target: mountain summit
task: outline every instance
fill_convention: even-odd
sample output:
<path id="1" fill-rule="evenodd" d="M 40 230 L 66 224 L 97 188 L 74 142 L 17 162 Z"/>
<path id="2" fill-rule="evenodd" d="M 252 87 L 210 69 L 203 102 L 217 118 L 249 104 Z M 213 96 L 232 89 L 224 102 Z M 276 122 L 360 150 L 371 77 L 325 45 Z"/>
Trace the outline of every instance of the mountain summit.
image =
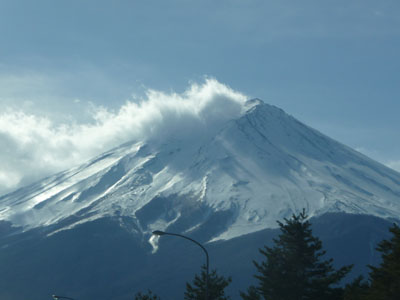
<path id="1" fill-rule="evenodd" d="M 214 131 L 191 135 L 190 128 L 182 128 L 187 134 L 170 133 L 161 141 L 133 141 L 106 152 L 85 164 L 50 177 L 0 198 L 0 220 L 7 221 L 24 230 L 51 225 L 54 232 L 107 216 L 130 217 L 134 230 L 146 236 L 156 229 L 195 234 L 202 232 L 207 240 L 229 239 L 263 229 L 276 227 L 276 221 L 304 208 L 310 216 L 318 216 L 328 212 L 341 212 L 372 215 L 384 218 L 397 218 L 400 214 L 400 174 L 337 142 L 300 122 L 277 107 L 266 104 L 257 98 L 247 102 L 240 117 L 227 121 Z"/>

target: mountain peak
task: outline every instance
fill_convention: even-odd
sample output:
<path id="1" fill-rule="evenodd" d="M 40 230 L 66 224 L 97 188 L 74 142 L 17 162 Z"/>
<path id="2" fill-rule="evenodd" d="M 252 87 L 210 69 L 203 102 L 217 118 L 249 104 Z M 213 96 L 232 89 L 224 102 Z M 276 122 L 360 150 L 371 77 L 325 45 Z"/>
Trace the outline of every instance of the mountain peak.
<path id="1" fill-rule="evenodd" d="M 230 121 L 220 130 L 208 133 L 206 137 L 197 141 L 171 138 L 161 143 L 149 141 L 132 142 L 111 150 L 81 166 L 59 174 L 0 198 L 0 219 L 27 229 L 51 225 L 55 228 L 64 229 L 105 216 L 126 217 L 132 218 L 138 231 L 146 235 L 157 229 L 202 235 L 205 240 L 228 239 L 262 229 L 276 227 L 276 221 L 305 208 L 310 216 L 336 211 L 396 218 L 400 213 L 400 175 L 303 124 L 276 107 L 265 103 L 259 99 L 252 99 L 245 103 L 246 112 L 236 119 Z"/>
<path id="2" fill-rule="evenodd" d="M 247 100 L 245 103 L 245 108 L 249 109 L 257 105 L 261 105 L 266 103 L 260 99 L 258 98 L 252 98 L 254 99 Z"/>

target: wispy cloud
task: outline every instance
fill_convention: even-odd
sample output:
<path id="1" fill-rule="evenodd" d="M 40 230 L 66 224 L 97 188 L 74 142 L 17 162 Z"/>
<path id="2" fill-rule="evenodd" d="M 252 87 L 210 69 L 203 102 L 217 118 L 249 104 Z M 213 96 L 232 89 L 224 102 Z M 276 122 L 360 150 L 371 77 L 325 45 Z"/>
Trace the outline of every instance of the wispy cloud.
<path id="1" fill-rule="evenodd" d="M 376 150 L 368 149 L 364 147 L 357 147 L 354 149 L 366 155 L 371 158 L 376 160 L 390 168 L 391 168 L 399 172 L 400 172 L 400 160 L 398 159 L 391 159 L 385 158 L 385 154 L 382 153 Z"/>
<path id="2" fill-rule="evenodd" d="M 218 129 L 227 121 L 240 115 L 242 106 L 247 97 L 241 93 L 235 91 L 213 79 L 208 79 L 202 84 L 193 83 L 184 93 L 165 93 L 160 91 L 148 90 L 144 98 L 128 101 L 117 111 L 111 110 L 105 107 L 92 105 L 90 111 L 92 117 L 90 121 L 83 123 L 79 123 L 74 120 L 62 123 L 56 123 L 48 117 L 40 116 L 19 109 L 11 108 L 0 114 L 0 144 L 2 148 L 0 155 L 1 166 L 0 173 L 0 194 L 32 182 L 50 174 L 69 168 L 122 143 L 132 140 L 149 140 L 160 142 L 172 134 L 178 138 L 191 138 L 198 140 Z"/>
<path id="3" fill-rule="evenodd" d="M 386 164 L 389 167 L 399 172 L 400 172 L 400 160 L 396 160 L 398 161 L 391 161 Z"/>

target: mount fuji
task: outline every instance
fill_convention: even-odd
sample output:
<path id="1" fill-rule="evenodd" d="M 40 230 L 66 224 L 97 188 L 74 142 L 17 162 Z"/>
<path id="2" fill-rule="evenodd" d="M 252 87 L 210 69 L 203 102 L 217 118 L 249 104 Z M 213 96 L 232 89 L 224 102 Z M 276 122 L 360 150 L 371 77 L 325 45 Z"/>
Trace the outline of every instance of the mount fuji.
<path id="1" fill-rule="evenodd" d="M 134 286 L 154 288 L 151 284 L 163 287 L 165 299 L 175 287 L 161 275 L 166 270 L 177 276 L 173 282 L 191 280 L 170 270 L 174 267 L 163 260 L 161 255 L 196 261 L 170 240 L 162 242 L 150 234 L 155 230 L 163 230 L 185 234 L 197 239 L 212 249 L 220 261 L 235 249 L 244 256 L 249 255 L 244 248 L 261 239 L 260 235 L 271 231 L 269 241 L 277 228 L 277 221 L 304 209 L 318 224 L 332 227 L 329 234 L 320 230 L 322 236 L 341 238 L 356 227 L 352 216 L 364 224 L 378 224 L 380 233 L 389 221 L 398 220 L 400 215 L 400 174 L 307 126 L 278 108 L 267 104 L 257 98 L 245 103 L 239 116 L 205 132 L 195 132 L 196 128 L 190 126 L 166 133 L 162 140 L 137 140 L 124 144 L 105 153 L 82 165 L 44 179 L 36 183 L 0 197 L 0 261 L 4 269 L 0 273 L 0 282 L 1 298 L 8 299 L 21 298 L 18 286 L 23 285 L 39 272 L 41 281 L 31 285 L 32 294 L 24 293 L 34 299 L 43 297 L 49 284 L 63 291 L 100 299 L 130 299 Z M 377 233 L 365 239 L 369 252 L 365 261 L 370 264 L 374 245 L 381 236 Z M 122 257 L 128 262 L 130 253 L 118 253 L 117 245 L 128 248 L 135 258 L 123 268 Z M 243 269 L 250 271 L 251 266 L 236 268 L 220 262 L 218 266 L 225 272 Z M 109 283 L 104 275 L 95 276 L 101 271 L 118 273 Z M 108 254 L 114 252 L 122 260 L 111 263 Z M 193 269 L 181 267 L 182 275 L 191 276 Z M 50 271 L 53 264 L 65 271 L 55 274 Z M 46 271 L 42 274 L 39 270 L 44 264 Z M 103 251 L 96 251 L 98 244 Z M 120 265 L 121 271 L 113 270 Z M 82 250 L 83 245 L 91 250 Z M 37 250 L 42 254 L 31 254 Z M 103 286 L 106 281 L 110 287 Z"/>

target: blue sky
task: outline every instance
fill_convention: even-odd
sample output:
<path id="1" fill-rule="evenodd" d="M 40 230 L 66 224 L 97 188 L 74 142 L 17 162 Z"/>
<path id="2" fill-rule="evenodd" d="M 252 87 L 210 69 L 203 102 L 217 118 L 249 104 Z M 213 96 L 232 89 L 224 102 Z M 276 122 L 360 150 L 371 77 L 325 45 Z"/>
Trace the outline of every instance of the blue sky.
<path id="1" fill-rule="evenodd" d="M 101 0 L 0 0 L 0 124 L 15 124 L 0 129 L 0 143 L 4 145 L 0 155 L 0 194 L 81 161 L 119 140 L 115 137 L 89 151 L 75 147 L 69 153 L 66 144 L 60 149 L 48 141 L 54 134 L 58 135 L 95 124 L 105 115 L 117 116 L 127 102 L 145 98 L 149 90 L 157 90 L 167 94 L 181 94 L 195 83 L 203 84 L 206 78 L 214 78 L 219 81 L 212 86 L 218 88 L 220 83 L 249 98 L 258 97 L 283 109 L 305 123 L 385 164 L 400 170 L 400 124 L 398 115 L 400 110 L 400 1 L 335 1 L 201 0 L 124 0 L 105 1 Z M 48 158 L 41 162 L 41 168 L 33 168 L 41 153 L 50 153 Z"/>

